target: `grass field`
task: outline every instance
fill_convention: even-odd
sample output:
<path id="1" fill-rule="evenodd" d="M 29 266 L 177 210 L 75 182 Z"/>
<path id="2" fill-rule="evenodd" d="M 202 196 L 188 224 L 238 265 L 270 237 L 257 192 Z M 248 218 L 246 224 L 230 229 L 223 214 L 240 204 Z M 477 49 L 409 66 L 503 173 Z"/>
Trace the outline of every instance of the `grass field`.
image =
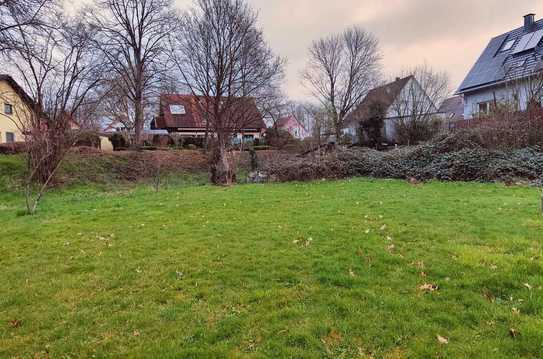
<path id="1" fill-rule="evenodd" d="M 486 184 L 432 183 L 414 187 L 402 181 L 356 179 L 351 181 L 266 185 L 245 185 L 229 188 L 202 186 L 173 186 L 155 194 L 147 185 L 105 191 L 86 186 L 49 192 L 37 216 L 19 216 L 23 198 L 8 191 L 0 194 L 0 357 L 156 357 L 185 358 L 232 357 L 391 357 L 482 357 L 486 358 L 543 357 L 543 220 L 538 211 L 539 195 L 537 189 Z"/>

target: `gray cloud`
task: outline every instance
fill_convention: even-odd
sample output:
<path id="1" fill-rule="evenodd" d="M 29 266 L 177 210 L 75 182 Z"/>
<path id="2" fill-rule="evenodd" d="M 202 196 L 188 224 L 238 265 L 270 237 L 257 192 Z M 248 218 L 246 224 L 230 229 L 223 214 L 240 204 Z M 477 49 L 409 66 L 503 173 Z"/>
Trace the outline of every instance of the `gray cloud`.
<path id="1" fill-rule="evenodd" d="M 538 0 L 340 0 L 247 0 L 260 14 L 260 25 L 271 45 L 279 55 L 288 58 L 286 90 L 291 97 L 303 100 L 307 95 L 299 80 L 299 72 L 303 69 L 306 59 L 307 49 L 311 41 L 335 32 L 339 32 L 348 26 L 359 25 L 376 35 L 379 39 L 384 57 L 383 61 L 385 74 L 391 77 L 404 70 L 424 63 L 438 70 L 444 70 L 450 74 L 453 86 L 458 86 L 467 72 L 485 47 L 490 38 L 522 25 L 522 16 L 530 12 L 538 14 L 538 18 L 543 17 L 543 2 Z M 191 5 L 192 0 L 177 0 L 176 5 L 182 9 Z M 71 0 L 75 3 L 89 0 Z"/>

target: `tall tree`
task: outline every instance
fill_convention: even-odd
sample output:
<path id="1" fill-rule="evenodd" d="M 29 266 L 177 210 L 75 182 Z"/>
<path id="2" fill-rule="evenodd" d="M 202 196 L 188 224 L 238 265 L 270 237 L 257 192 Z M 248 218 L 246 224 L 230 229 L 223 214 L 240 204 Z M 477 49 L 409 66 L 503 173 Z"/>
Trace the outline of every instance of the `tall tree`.
<path id="1" fill-rule="evenodd" d="M 276 85 L 283 77 L 284 61 L 275 55 L 264 39 L 263 33 L 257 27 L 257 15 L 244 0 L 196 0 L 194 8 L 182 15 L 181 24 L 172 41 L 173 49 L 173 60 L 184 85 L 196 96 L 200 97 L 199 106 L 215 138 L 211 163 L 211 173 L 212 181 L 217 184 L 231 184 L 235 179 L 233 161 L 229 156 L 228 147 L 231 142 L 232 135 L 238 132 L 247 124 L 253 122 L 258 114 L 251 110 L 251 103 L 270 93 L 269 88 Z"/>
<path id="2" fill-rule="evenodd" d="M 134 144 L 140 145 L 145 121 L 146 108 L 152 103 L 152 99 L 157 97 L 161 79 L 165 72 L 167 41 L 169 35 L 175 23 L 174 10 L 171 0 L 98 0 L 98 8 L 91 8 L 87 13 L 93 26 L 98 30 L 99 35 L 96 42 L 97 47 L 103 54 L 106 59 L 106 67 L 108 71 L 115 80 L 114 92 L 128 99 L 134 129 Z"/>
<path id="3" fill-rule="evenodd" d="M 322 105 L 329 111 L 332 118 L 334 131 L 337 141 L 340 141 L 345 118 L 376 83 L 380 74 L 380 57 L 378 41 L 373 35 L 358 27 L 354 27 L 344 31 L 342 34 L 334 35 L 313 42 L 309 49 L 309 60 L 302 74 L 302 79 L 305 85 Z"/>

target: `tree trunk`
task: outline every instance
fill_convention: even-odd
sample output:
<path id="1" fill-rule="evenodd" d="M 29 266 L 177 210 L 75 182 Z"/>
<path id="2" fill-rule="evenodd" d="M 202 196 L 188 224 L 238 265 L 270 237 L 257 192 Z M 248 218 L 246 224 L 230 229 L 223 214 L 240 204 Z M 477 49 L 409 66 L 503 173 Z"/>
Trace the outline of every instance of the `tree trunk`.
<path id="1" fill-rule="evenodd" d="M 141 138 L 142 140 L 142 136 L 144 121 L 143 101 L 141 97 L 137 97 L 135 103 L 135 118 L 134 129 L 135 131 L 134 144 L 136 147 L 140 147 L 142 143 Z"/>
<path id="2" fill-rule="evenodd" d="M 340 113 L 337 113 L 336 118 L 334 122 L 334 128 L 336 139 L 336 144 L 339 145 L 341 140 L 343 120 L 344 116 Z"/>
<path id="3" fill-rule="evenodd" d="M 336 143 L 338 145 L 340 144 L 342 128 L 340 127 L 343 127 L 339 124 L 342 122 L 337 121 L 335 125 L 335 129 Z"/>
<path id="4" fill-rule="evenodd" d="M 222 185 L 227 186 L 232 185 L 235 181 L 235 174 L 231 164 L 228 157 L 228 153 L 226 143 L 226 136 L 221 133 L 217 133 L 217 141 L 216 145 L 213 150 L 211 165 L 211 182 L 216 185 Z"/>

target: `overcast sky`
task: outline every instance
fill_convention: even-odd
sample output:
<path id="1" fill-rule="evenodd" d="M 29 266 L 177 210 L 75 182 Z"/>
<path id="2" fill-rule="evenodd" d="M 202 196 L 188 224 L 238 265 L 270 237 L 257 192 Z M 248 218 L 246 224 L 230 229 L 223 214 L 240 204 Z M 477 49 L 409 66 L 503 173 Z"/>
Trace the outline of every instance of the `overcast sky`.
<path id="1" fill-rule="evenodd" d="M 247 0 L 259 12 L 261 25 L 270 44 L 279 55 L 288 58 L 286 91 L 293 99 L 305 99 L 307 92 L 300 83 L 299 74 L 304 67 L 308 47 L 312 41 L 332 33 L 339 32 L 352 25 L 357 25 L 376 35 L 379 40 L 383 56 L 384 73 L 387 78 L 392 78 L 404 70 L 419 64 L 426 64 L 438 70 L 443 70 L 449 72 L 452 86 L 455 90 L 492 37 L 523 25 L 523 15 L 534 11 L 537 19 L 543 17 L 543 1 L 539 0 L 274 0 Z M 191 5 L 192 0 L 177 0 L 177 4 L 183 9 Z"/>

